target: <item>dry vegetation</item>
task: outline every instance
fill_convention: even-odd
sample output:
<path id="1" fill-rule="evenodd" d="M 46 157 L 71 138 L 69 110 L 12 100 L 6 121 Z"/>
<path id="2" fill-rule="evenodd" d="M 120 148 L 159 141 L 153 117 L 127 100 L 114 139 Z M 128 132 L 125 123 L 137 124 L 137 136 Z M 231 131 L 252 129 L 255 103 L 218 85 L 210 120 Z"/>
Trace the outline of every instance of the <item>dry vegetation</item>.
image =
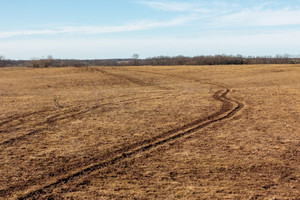
<path id="1" fill-rule="evenodd" d="M 300 199 L 300 65 L 245 65 L 240 66 L 116 67 L 54 68 L 43 69 L 23 68 L 0 68 L 0 74 L 0 199 L 170 199 Z"/>

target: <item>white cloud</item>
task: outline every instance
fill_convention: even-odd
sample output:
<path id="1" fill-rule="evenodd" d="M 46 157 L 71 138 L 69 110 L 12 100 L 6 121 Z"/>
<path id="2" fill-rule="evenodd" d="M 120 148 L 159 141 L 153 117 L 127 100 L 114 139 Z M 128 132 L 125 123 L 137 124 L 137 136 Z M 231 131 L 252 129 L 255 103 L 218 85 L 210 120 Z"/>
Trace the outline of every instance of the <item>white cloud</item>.
<path id="1" fill-rule="evenodd" d="M 170 56 L 183 55 L 192 56 L 201 55 L 228 54 L 259 55 L 294 54 L 299 54 L 300 39 L 298 40 L 300 31 L 279 31 L 274 33 L 264 34 L 229 34 L 209 35 L 190 38 L 163 37 L 147 38 L 115 38 L 111 39 L 97 38 L 90 39 L 86 38 L 53 39 L 49 40 L 45 39 L 37 39 L 0 42 L 0 53 L 11 59 L 29 59 L 32 57 L 39 57 L 48 55 L 52 55 L 57 58 L 81 58 L 85 59 L 102 58 L 128 58 L 135 52 L 139 53 L 142 57 L 147 57 L 163 55 Z"/>
<path id="2" fill-rule="evenodd" d="M 286 53 L 295 54 L 299 53 L 300 40 L 298 39 L 300 34 L 299 26 L 279 27 L 279 26 L 296 25 L 300 25 L 300 8 L 296 7 L 282 8 L 270 6 L 270 2 L 264 5 L 244 7 L 240 4 L 231 4 L 225 1 L 192 1 L 195 3 L 188 3 L 189 1 L 162 1 L 156 0 L 148 1 L 144 0 L 138 2 L 146 6 L 166 11 L 176 11 L 186 16 L 179 16 L 170 20 L 155 21 L 151 20 L 139 21 L 113 26 L 54 26 L 32 30 L 6 31 L 0 31 L 0 38 L 13 38 L 13 40 L 0 40 L 0 54 L 4 54 L 7 58 L 27 58 L 49 55 L 57 56 L 63 58 L 103 58 L 130 57 L 135 51 L 143 56 L 174 55 L 185 55 L 192 56 L 204 54 L 218 54 L 222 53 L 231 54 L 260 55 L 269 54 L 273 55 Z M 168 32 L 164 31 L 164 36 L 149 32 L 146 37 L 139 33 L 139 39 L 129 38 L 129 34 L 124 37 L 120 34 L 104 38 L 96 34 L 129 32 L 162 28 L 177 27 L 180 29 L 173 29 Z M 38 36 L 41 35 L 49 36 L 60 35 L 65 35 L 73 37 L 44 37 L 44 40 L 31 37 L 16 37 L 19 36 Z M 84 37 L 81 36 L 96 35 L 94 38 Z M 282 31 L 274 32 L 275 29 Z M 271 28 L 268 26 L 278 26 Z"/>
<path id="3" fill-rule="evenodd" d="M 117 26 L 61 26 L 54 28 L 48 28 L 37 30 L 35 30 L 0 31 L 0 38 L 9 38 L 19 36 L 51 35 L 72 34 L 83 35 L 126 32 L 135 31 L 146 30 L 176 26 L 180 26 L 189 22 L 197 23 L 197 25 L 203 27 L 203 30 L 208 29 L 212 27 L 221 29 L 224 27 L 233 27 L 265 26 L 288 25 L 300 25 L 300 8 L 293 8 L 295 9 L 288 8 L 279 10 L 265 9 L 265 5 L 269 5 L 271 3 L 262 4 L 253 8 L 239 9 L 239 5 L 232 5 L 230 8 L 230 4 L 223 1 L 213 1 L 208 4 L 200 3 L 183 2 L 169 1 L 171 2 L 155 0 L 153 1 L 139 1 L 138 3 L 158 9 L 173 11 L 190 11 L 184 16 L 178 16 L 178 17 L 168 21 L 152 21 L 148 20 L 129 23 Z M 213 8 L 213 10 L 208 10 Z"/>
<path id="4" fill-rule="evenodd" d="M 248 9 L 246 10 L 242 10 L 242 11 L 227 15 L 225 15 L 215 19 L 214 23 L 217 25 L 228 26 L 228 25 L 243 26 L 264 26 L 295 25 L 299 25 L 300 23 L 300 10 L 293 10 L 289 9 L 279 10 L 268 10 L 260 9 L 252 10 Z"/>
<path id="5" fill-rule="evenodd" d="M 236 3 L 225 1 L 215 1 L 213 0 L 208 2 L 206 1 L 176 1 L 154 0 L 144 0 L 137 3 L 156 9 L 168 11 L 184 11 L 198 15 L 199 19 L 205 18 L 205 25 L 214 25 L 215 27 L 236 26 L 240 26 L 244 27 L 249 26 L 259 26 L 294 25 L 300 25 L 300 11 L 299 7 L 280 7 L 276 6 L 276 2 L 272 1 L 262 2 L 252 2 L 246 8 L 246 4 L 242 3 Z"/>
<path id="6" fill-rule="evenodd" d="M 166 3 L 166 2 L 148 1 L 142 1 L 138 3 L 157 9 L 171 11 L 184 11 L 188 9 L 190 9 L 190 4 L 181 2 L 172 2 Z"/>
<path id="7" fill-rule="evenodd" d="M 23 35 L 21 36 L 32 35 L 49 35 L 56 34 L 59 32 L 54 30 L 49 30 L 45 29 L 47 30 L 32 30 L 16 31 L 4 31 L 0 32 L 0 38 L 7 38 L 17 36 Z"/>
<path id="8" fill-rule="evenodd" d="M 196 17 L 192 16 L 183 16 L 167 21 L 141 21 L 134 23 L 130 23 L 118 26 L 68 26 L 51 29 L 39 30 L 31 30 L 9 31 L 4 31 L 0 32 L 0 38 L 8 38 L 18 36 L 42 35 L 46 35 L 67 34 L 95 34 L 114 33 L 134 31 L 153 29 L 158 28 L 175 26 L 183 24 L 189 21 L 194 19 Z"/>
<path id="9" fill-rule="evenodd" d="M 139 1 L 138 3 L 155 9 L 169 11 L 187 11 L 192 12 L 190 11 L 197 12 L 201 12 L 206 13 L 210 11 L 210 9 L 202 7 L 198 2 L 198 4 L 186 2 L 164 1 Z"/>

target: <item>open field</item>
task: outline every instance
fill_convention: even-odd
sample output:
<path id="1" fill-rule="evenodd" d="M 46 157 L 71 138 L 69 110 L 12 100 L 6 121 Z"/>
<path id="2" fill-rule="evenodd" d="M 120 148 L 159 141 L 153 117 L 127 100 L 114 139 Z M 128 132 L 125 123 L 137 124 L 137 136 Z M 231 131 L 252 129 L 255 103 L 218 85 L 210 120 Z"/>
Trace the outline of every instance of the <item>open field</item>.
<path id="1" fill-rule="evenodd" d="M 22 68 L 0 68 L 0 199 L 300 199 L 300 65 L 253 65 L 251 66 L 214 66 L 122 67 L 52 68 L 44 69 Z"/>

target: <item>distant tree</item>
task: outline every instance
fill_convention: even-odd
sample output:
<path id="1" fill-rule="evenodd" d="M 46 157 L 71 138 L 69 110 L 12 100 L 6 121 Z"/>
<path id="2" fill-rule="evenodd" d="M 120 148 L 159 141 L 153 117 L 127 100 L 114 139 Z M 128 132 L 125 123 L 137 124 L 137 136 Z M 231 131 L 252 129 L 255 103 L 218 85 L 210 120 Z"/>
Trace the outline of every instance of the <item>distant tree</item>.
<path id="1" fill-rule="evenodd" d="M 0 67 L 5 67 L 8 63 L 8 62 L 5 58 L 4 56 L 0 55 Z"/>
<path id="2" fill-rule="evenodd" d="M 69 64 L 71 64 L 68 66 L 79 67 L 88 66 L 86 62 L 79 60 L 70 60 Z"/>
<path id="3" fill-rule="evenodd" d="M 48 55 L 47 58 L 43 59 L 40 60 L 41 66 L 47 68 L 50 66 L 51 66 L 51 65 L 53 62 L 53 57 L 50 55 Z"/>
<path id="4" fill-rule="evenodd" d="M 137 64 L 138 66 L 138 62 L 139 54 L 135 53 L 132 55 L 132 65 L 136 66 Z"/>
<path id="5" fill-rule="evenodd" d="M 184 56 L 177 56 L 173 57 L 165 56 L 150 57 L 145 59 L 139 59 L 139 54 L 133 54 L 131 58 L 125 59 L 108 59 L 86 60 L 64 59 L 53 59 L 52 55 L 45 58 L 33 58 L 29 61 L 21 60 L 8 60 L 1 56 L 0 57 L 0 67 L 7 66 L 28 66 L 36 68 L 48 67 L 52 66 L 61 67 L 73 66 L 77 67 L 88 66 L 113 66 L 144 65 L 154 65 L 158 66 L 175 65 L 225 65 L 234 64 L 238 65 L 243 64 L 300 64 L 300 55 L 296 56 L 292 56 L 287 54 L 283 55 L 269 56 L 251 56 L 245 57 L 241 55 L 228 55 L 222 54 L 216 55 L 188 57 Z"/>
<path id="6" fill-rule="evenodd" d="M 31 58 L 30 62 L 29 60 L 28 62 L 28 66 L 31 67 L 36 68 L 40 68 L 41 67 L 40 62 L 38 58 Z"/>
<path id="7" fill-rule="evenodd" d="M 39 58 L 32 58 L 29 62 L 29 66 L 35 68 L 43 68 L 41 67 L 47 68 L 51 66 L 53 62 L 53 58 L 50 54 L 49 56 L 46 57 L 48 58 L 37 59 Z"/>

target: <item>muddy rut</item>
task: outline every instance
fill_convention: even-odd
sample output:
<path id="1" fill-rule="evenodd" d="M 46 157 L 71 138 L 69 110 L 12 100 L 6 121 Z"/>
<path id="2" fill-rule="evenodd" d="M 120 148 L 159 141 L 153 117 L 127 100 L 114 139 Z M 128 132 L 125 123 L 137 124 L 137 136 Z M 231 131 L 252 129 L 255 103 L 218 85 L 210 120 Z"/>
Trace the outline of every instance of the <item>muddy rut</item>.
<path id="1" fill-rule="evenodd" d="M 88 175 L 93 172 L 102 169 L 103 171 L 107 167 L 112 166 L 125 160 L 146 152 L 175 140 L 195 133 L 201 129 L 217 122 L 231 118 L 243 108 L 244 104 L 241 102 L 228 96 L 231 91 L 230 89 L 224 89 L 216 92 L 213 96 L 215 100 L 222 102 L 222 106 L 220 110 L 204 118 L 196 120 L 192 122 L 182 126 L 160 134 L 150 139 L 135 143 L 133 143 L 125 147 L 114 152 L 108 156 L 106 160 L 90 164 L 89 165 L 79 169 L 74 168 L 69 174 L 59 178 L 55 181 L 50 184 L 44 185 L 37 189 L 27 190 L 28 192 L 22 196 L 18 197 L 18 199 L 39 199 L 40 197 L 51 193 L 54 189 L 62 187 L 63 185 L 71 183 L 76 180 L 80 178 Z"/>

